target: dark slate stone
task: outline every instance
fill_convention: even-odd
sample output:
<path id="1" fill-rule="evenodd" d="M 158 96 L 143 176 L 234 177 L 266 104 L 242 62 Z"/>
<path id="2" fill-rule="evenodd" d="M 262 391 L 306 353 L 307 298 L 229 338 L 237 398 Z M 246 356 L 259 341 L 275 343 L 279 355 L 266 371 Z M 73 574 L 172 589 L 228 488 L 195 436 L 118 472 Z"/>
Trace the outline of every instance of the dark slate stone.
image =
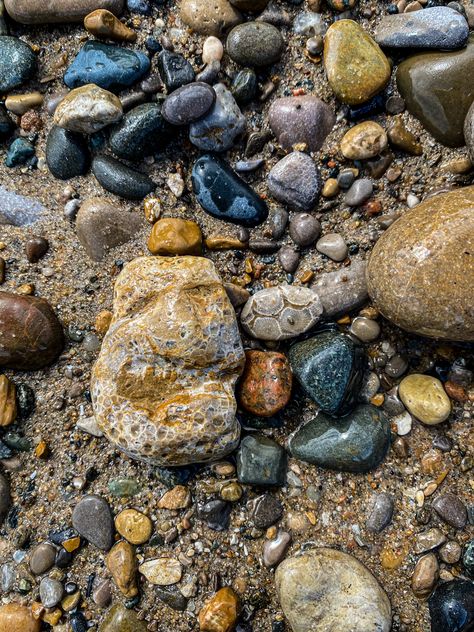
<path id="1" fill-rule="evenodd" d="M 188 599 L 184 597 L 181 593 L 177 588 L 173 586 L 168 587 L 154 586 L 154 592 L 158 598 L 171 608 L 176 611 L 181 612 L 185 611 L 188 603 Z"/>
<path id="2" fill-rule="evenodd" d="M 213 105 L 216 99 L 216 94 L 212 87 L 206 83 L 200 82 L 194 82 L 176 89 L 164 100 L 162 112 L 164 118 L 170 123 L 174 125 L 187 125 L 198 120 L 207 114 Z"/>
<path id="3" fill-rule="evenodd" d="M 85 138 L 80 134 L 66 130 L 60 127 L 53 126 L 48 135 L 46 146 L 46 159 L 48 167 L 55 178 L 65 180 L 86 174 L 90 165 L 90 153 Z"/>
<path id="4" fill-rule="evenodd" d="M 73 510 L 72 519 L 72 523 L 77 532 L 89 542 L 101 550 L 107 551 L 112 547 L 114 540 L 114 522 L 111 510 L 109 505 L 105 499 L 96 495 L 90 495 L 82 498 Z"/>
<path id="5" fill-rule="evenodd" d="M 277 443 L 271 439 L 264 436 L 249 435 L 242 439 L 236 458 L 238 479 L 241 483 L 259 486 L 283 486 L 286 481 L 287 459 L 285 450 Z"/>
<path id="6" fill-rule="evenodd" d="M 428 602 L 431 621 L 431 632 L 472 632 L 474 629 L 474 582 L 468 581 L 453 581 L 439 584 L 435 591 L 431 596 Z"/>
<path id="7" fill-rule="evenodd" d="M 366 357 L 363 347 L 348 336 L 335 331 L 324 331 L 311 338 L 295 344 L 290 348 L 289 357 L 292 371 L 306 392 L 320 407 L 325 413 L 338 416 L 346 414 L 355 406 L 362 382 L 364 369 L 366 364 Z"/>
<path id="8" fill-rule="evenodd" d="M 284 509 L 282 504 L 274 494 L 265 494 L 260 496 L 253 501 L 252 514 L 252 518 L 255 526 L 260 529 L 265 529 L 273 525 L 282 517 Z"/>
<path id="9" fill-rule="evenodd" d="M 88 41 L 80 51 L 64 75 L 64 83 L 71 88 L 76 88 L 91 83 L 95 84 L 105 89 L 119 90 L 132 85 L 138 81 L 150 69 L 150 62 L 147 56 L 142 52 L 128 49 L 95 41 Z"/>
<path id="10" fill-rule="evenodd" d="M 92 170 L 98 181 L 104 189 L 121 197 L 128 199 L 142 199 L 154 190 L 156 186 L 148 176 L 125 165 L 119 161 L 109 156 L 98 156 L 93 159 L 92 166 Z"/>
<path id="11" fill-rule="evenodd" d="M 0 106 L 0 140 L 7 139 L 12 133 L 15 128 L 15 126 L 12 120 L 3 106 Z"/>
<path id="12" fill-rule="evenodd" d="M 34 75 L 36 68 L 36 56 L 29 45 L 16 37 L 6 36 L 0 36 L 0 92 L 7 93 L 11 90 L 23 84 L 30 79 Z"/>
<path id="13" fill-rule="evenodd" d="M 232 508 L 231 504 L 222 500 L 212 500 L 198 507 L 198 518 L 204 522 L 211 529 L 217 531 L 223 531 L 229 528 L 230 518 Z"/>
<path id="14" fill-rule="evenodd" d="M 257 93 L 258 85 L 256 73 L 253 69 L 246 68 L 238 72 L 233 79 L 231 86 L 231 92 L 237 102 L 241 104 L 246 104 L 253 100 Z"/>
<path id="15" fill-rule="evenodd" d="M 394 499 L 392 495 L 386 492 L 382 492 L 375 495 L 371 500 L 368 510 L 368 514 L 366 524 L 366 528 L 370 531 L 378 533 L 382 531 L 391 523 L 394 509 Z"/>
<path id="16" fill-rule="evenodd" d="M 384 413 L 374 406 L 362 405 L 357 408 L 349 415 L 343 418 L 333 418 L 322 413 L 291 435 L 288 444 L 289 450 L 293 457 L 321 467 L 327 469 L 358 473 L 365 473 L 377 467 L 382 461 L 387 453 L 390 443 L 390 424 Z"/>
<path id="17" fill-rule="evenodd" d="M 126 113 L 119 123 L 112 128 L 109 138 L 109 146 L 116 155 L 127 160 L 135 161 L 163 150 L 173 135 L 173 129 L 163 118 L 161 105 L 154 103 L 147 103 L 138 106 Z"/>
<path id="18" fill-rule="evenodd" d="M 182 86 L 193 82 L 195 78 L 195 73 L 190 63 L 181 55 L 164 49 L 157 57 L 158 63 L 158 69 L 161 77 L 168 91 L 171 92 Z"/>
<path id="19" fill-rule="evenodd" d="M 268 215 L 268 210 L 264 201 L 233 171 L 229 165 L 214 155 L 205 155 L 197 160 L 193 168 L 192 177 L 193 188 L 198 201 L 205 211 L 216 218 L 248 227 L 254 227 L 264 222 Z"/>

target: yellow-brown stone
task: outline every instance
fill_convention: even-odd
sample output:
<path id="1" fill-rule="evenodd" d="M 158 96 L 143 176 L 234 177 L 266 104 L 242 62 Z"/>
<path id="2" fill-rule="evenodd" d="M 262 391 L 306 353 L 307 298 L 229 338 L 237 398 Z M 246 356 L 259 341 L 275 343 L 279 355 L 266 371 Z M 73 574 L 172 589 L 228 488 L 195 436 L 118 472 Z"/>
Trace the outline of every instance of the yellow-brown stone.
<path id="1" fill-rule="evenodd" d="M 153 529 L 153 524 L 149 517 L 135 509 L 125 509 L 118 514 L 115 519 L 115 525 L 117 532 L 129 542 L 135 545 L 142 545 L 150 539 Z"/>
<path id="2" fill-rule="evenodd" d="M 344 19 L 333 23 L 328 30 L 325 37 L 324 52 L 324 63 L 329 83 L 337 98 L 344 103 L 351 105 L 358 105 L 367 101 L 383 89 L 387 84 L 390 78 L 391 68 L 388 60 L 378 45 L 372 38 L 356 21 Z"/>
<path id="3" fill-rule="evenodd" d="M 12 602 L 0 607 L 0 632 L 40 632 L 40 621 L 34 619 L 32 615 L 31 611 L 28 607 Z"/>
<path id="4" fill-rule="evenodd" d="M 363 160 L 375 157 L 383 151 L 387 146 L 388 141 L 386 132 L 379 124 L 373 121 L 365 121 L 351 128 L 343 137 L 340 145 L 341 151 L 345 158 L 356 160 Z"/>
<path id="5" fill-rule="evenodd" d="M 424 423 L 428 425 L 436 425 L 446 420 L 449 416 L 451 412 L 451 403 L 449 398 L 446 393 L 440 380 L 429 375 L 415 374 L 411 374 L 403 379 L 399 386 L 399 396 L 403 403 L 411 414 Z"/>
<path id="6" fill-rule="evenodd" d="M 114 545 L 107 556 L 107 567 L 112 576 L 115 583 L 119 589 L 126 598 L 133 598 L 138 594 L 137 579 L 137 572 L 138 564 L 134 549 L 127 541 L 120 541 Z"/>
<path id="7" fill-rule="evenodd" d="M 191 495 L 189 489 L 182 485 L 178 485 L 164 494 L 158 503 L 158 507 L 170 510 L 175 510 L 187 508 L 191 502 Z"/>
<path id="8" fill-rule="evenodd" d="M 16 418 L 17 413 L 16 398 L 16 388 L 13 382 L 12 382 L 4 375 L 0 375 L 0 427 L 5 427 L 11 425 Z"/>
<path id="9" fill-rule="evenodd" d="M 95 415 L 99 428 L 117 447 L 133 457 L 160 465 L 174 466 L 216 460 L 231 452 L 238 445 L 240 426 L 235 418 L 236 406 L 234 392 L 235 384 L 242 371 L 245 358 L 234 311 L 213 263 L 202 257 L 142 257 L 134 260 L 123 269 L 115 284 L 114 315 L 92 375 L 91 392 Z"/>
<path id="10" fill-rule="evenodd" d="M 402 215 L 378 240 L 372 252 L 367 269 L 368 291 L 377 308 L 387 318 L 400 327 L 410 332 L 430 337 L 462 341 L 474 341 L 474 313 L 472 295 L 474 284 L 474 185 L 431 197 Z"/>
<path id="11" fill-rule="evenodd" d="M 153 226 L 148 242 L 148 248 L 152 254 L 165 256 L 170 255 L 200 255 L 202 251 L 202 235 L 201 230 L 195 222 L 178 218 L 164 218 L 157 221 Z"/>
<path id="12" fill-rule="evenodd" d="M 238 615 L 239 609 L 239 598 L 231 587 L 224 587 L 212 596 L 205 604 L 199 614 L 198 619 L 201 632 L 233 632 Z"/>
<path id="13" fill-rule="evenodd" d="M 107 10 L 103 9 L 97 9 L 87 15 L 84 19 L 84 25 L 87 31 L 99 38 L 107 38 L 122 41 L 132 42 L 136 40 L 137 36 L 136 32 L 129 28 L 118 19 L 114 14 Z"/>

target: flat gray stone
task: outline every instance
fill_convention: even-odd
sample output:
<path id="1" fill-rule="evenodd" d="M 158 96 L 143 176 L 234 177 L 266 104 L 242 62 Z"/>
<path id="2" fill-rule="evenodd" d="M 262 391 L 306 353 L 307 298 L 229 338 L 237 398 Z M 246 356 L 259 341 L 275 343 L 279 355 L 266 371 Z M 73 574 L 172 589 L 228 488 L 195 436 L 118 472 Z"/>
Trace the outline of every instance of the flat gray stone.
<path id="1" fill-rule="evenodd" d="M 353 261 L 349 267 L 345 267 L 338 270 L 317 276 L 315 282 L 310 286 L 319 297 L 324 307 L 324 317 L 331 319 L 353 311 L 363 306 L 368 301 L 368 295 L 366 277 L 366 261 Z"/>
<path id="2" fill-rule="evenodd" d="M 320 196 L 322 185 L 320 173 L 310 156 L 302 152 L 294 151 L 286 156 L 275 165 L 270 172 L 267 179 L 268 188 L 272 196 L 277 200 L 288 205 L 292 209 L 304 211 L 309 211 L 313 210 Z"/>

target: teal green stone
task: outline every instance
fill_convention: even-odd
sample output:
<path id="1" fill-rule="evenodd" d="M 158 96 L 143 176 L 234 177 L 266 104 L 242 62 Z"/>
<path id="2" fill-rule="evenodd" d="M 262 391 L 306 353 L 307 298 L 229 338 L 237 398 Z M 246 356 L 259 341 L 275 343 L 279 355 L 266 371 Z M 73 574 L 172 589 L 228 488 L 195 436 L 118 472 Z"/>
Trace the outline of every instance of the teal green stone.
<path id="1" fill-rule="evenodd" d="M 318 466 L 327 469 L 358 473 L 367 472 L 377 467 L 385 457 L 388 451 L 390 443 L 390 426 L 389 421 L 382 411 L 372 405 L 360 405 L 351 414 L 341 419 L 335 419 L 322 413 L 291 435 L 288 444 L 289 451 L 293 457 Z"/>
<path id="2" fill-rule="evenodd" d="M 122 478 L 110 480 L 108 485 L 109 491 L 113 496 L 120 497 L 128 497 L 136 495 L 141 489 L 141 487 L 137 481 L 133 479 Z"/>

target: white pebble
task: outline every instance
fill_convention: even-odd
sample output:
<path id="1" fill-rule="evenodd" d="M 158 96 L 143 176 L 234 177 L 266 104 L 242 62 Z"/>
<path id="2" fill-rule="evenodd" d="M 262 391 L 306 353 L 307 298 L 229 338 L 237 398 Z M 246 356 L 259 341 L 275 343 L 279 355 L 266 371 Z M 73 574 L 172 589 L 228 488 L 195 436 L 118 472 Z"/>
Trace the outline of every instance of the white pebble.
<path id="1" fill-rule="evenodd" d="M 391 420 L 395 425 L 397 429 L 397 435 L 402 436 L 406 435 L 412 430 L 412 417 L 409 412 L 406 411 L 402 413 L 391 418 Z"/>
<path id="2" fill-rule="evenodd" d="M 214 61 L 220 61 L 223 56 L 224 50 L 222 42 L 215 36 L 209 36 L 204 42 L 202 55 L 203 63 L 208 64 Z"/>
<path id="3" fill-rule="evenodd" d="M 420 199 L 416 196 L 415 195 L 410 193 L 410 194 L 407 195 L 407 205 L 409 208 L 413 208 L 414 207 L 420 203 Z"/>

